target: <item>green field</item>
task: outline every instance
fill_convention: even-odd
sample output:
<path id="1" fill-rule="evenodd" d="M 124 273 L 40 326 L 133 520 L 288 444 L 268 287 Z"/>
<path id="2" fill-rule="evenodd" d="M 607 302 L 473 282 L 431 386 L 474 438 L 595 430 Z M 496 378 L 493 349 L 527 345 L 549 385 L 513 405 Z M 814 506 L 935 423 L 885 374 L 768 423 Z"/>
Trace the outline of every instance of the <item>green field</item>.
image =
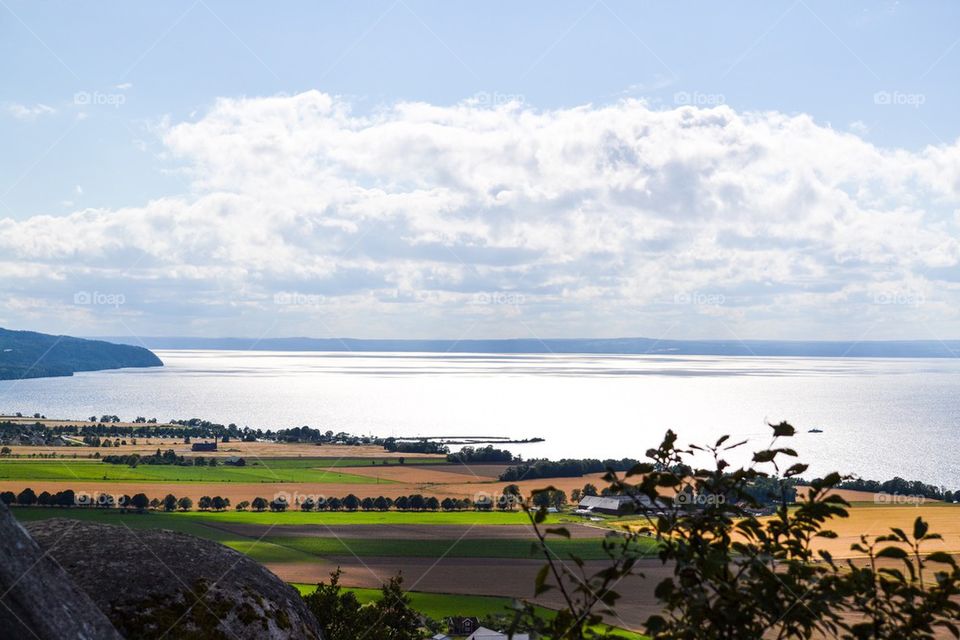
<path id="1" fill-rule="evenodd" d="M 503 597 L 421 592 L 410 591 L 405 594 L 410 598 L 412 608 L 438 621 L 451 616 L 474 616 L 480 618 L 490 615 L 503 614 L 508 615 L 512 613 L 512 599 Z M 360 603 L 365 604 L 381 598 L 381 592 L 377 589 L 351 588 L 346 587 L 342 590 L 354 593 Z M 629 640 L 640 640 L 645 637 L 633 632 L 617 629 L 613 637 Z M 300 584 L 293 584 L 301 594 L 306 595 L 316 590 L 316 585 Z M 552 615 L 552 611 L 542 607 L 537 607 L 540 614 L 546 617 Z"/>
<path id="2" fill-rule="evenodd" d="M 155 513 L 145 514 L 145 517 L 161 517 L 165 516 L 204 519 L 209 522 L 293 525 L 322 523 L 330 525 L 366 524 L 491 525 L 506 525 L 529 524 L 529 519 L 525 513 L 519 511 L 511 512 L 480 512 L 474 511 L 452 512 L 405 512 L 392 510 L 383 512 L 346 511 L 334 512 L 316 512 L 288 511 L 283 513 L 239 511 L 207 512 L 192 511 L 184 513 L 170 514 Z M 566 516 L 551 515 L 546 523 L 575 522 L 581 520 Z"/>
<path id="3" fill-rule="evenodd" d="M 18 519 L 30 520 L 59 517 L 90 520 L 109 523 L 136 522 L 140 526 L 174 529 L 185 521 L 195 524 L 241 523 L 271 525 L 293 525 L 316 524 L 338 525 L 359 524 L 473 525 L 508 525 L 529 524 L 529 519 L 524 512 L 478 512 L 474 511 L 452 512 L 400 512 L 396 511 L 376 512 L 315 512 L 289 511 L 281 513 L 227 510 L 220 512 L 206 511 L 172 512 L 149 512 L 142 514 L 121 514 L 117 509 L 21 507 L 14 507 L 12 511 Z M 581 522 L 579 518 L 561 515 L 550 515 L 545 523 Z"/>
<path id="4" fill-rule="evenodd" d="M 309 562 L 316 557 L 288 547 L 279 546 L 249 538 L 204 525 L 202 520 L 185 517 L 178 517 L 182 514 L 152 514 L 140 515 L 89 509 L 55 509 L 35 508 L 16 508 L 11 511 L 18 520 L 25 522 L 59 517 L 85 521 L 99 522 L 127 527 L 131 529 L 167 529 L 189 534 L 221 543 L 243 553 L 260 562 Z"/>
<path id="5" fill-rule="evenodd" d="M 115 510 L 38 508 L 14 508 L 16 518 L 25 521 L 60 517 L 122 525 L 132 528 L 161 528 L 180 531 L 223 543 L 263 562 L 308 561 L 316 557 L 354 555 L 361 557 L 435 557 L 441 553 L 450 557 L 528 558 L 537 557 L 532 551 L 532 539 L 449 539 L 391 539 L 269 535 L 259 540 L 219 529 L 216 524 L 243 523 L 279 527 L 302 524 L 373 524 L 379 522 L 390 524 L 522 524 L 528 521 L 523 513 L 404 513 L 400 512 L 370 513 L 314 513 L 292 512 L 285 513 L 219 512 L 204 512 L 123 514 Z M 606 558 L 599 539 L 571 539 L 552 538 L 550 548 L 563 558 L 573 554 L 586 560 Z"/>
<path id="6" fill-rule="evenodd" d="M 186 483 L 241 482 L 251 483 L 262 482 L 344 483 L 367 484 L 392 484 L 393 481 L 377 479 L 375 466 L 371 465 L 370 475 L 359 475 L 328 470 L 336 466 L 342 466 L 335 460 L 330 461 L 314 459 L 250 459 L 247 466 L 239 467 L 220 464 L 216 466 L 140 465 L 133 467 L 126 465 L 109 464 L 95 460 L 53 459 L 5 459 L 0 462 L 0 480 L 143 482 L 179 482 Z"/>

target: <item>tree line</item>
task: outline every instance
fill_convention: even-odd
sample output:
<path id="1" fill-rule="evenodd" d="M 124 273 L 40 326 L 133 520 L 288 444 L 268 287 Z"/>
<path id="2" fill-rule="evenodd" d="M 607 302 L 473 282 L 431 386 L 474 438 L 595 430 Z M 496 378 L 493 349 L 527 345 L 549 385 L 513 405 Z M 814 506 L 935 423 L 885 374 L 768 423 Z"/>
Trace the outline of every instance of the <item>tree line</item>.
<path id="1" fill-rule="evenodd" d="M 344 497 L 308 496 L 303 499 L 296 498 L 293 503 L 283 494 L 270 499 L 259 496 L 250 501 L 244 500 L 232 505 L 229 498 L 218 496 L 201 496 L 196 505 L 199 511 L 222 511 L 234 506 L 236 511 L 277 512 L 298 509 L 305 512 L 318 511 L 401 511 L 405 512 L 444 511 L 512 511 L 521 506 L 523 498 L 517 485 L 508 485 L 500 495 L 478 495 L 475 499 L 431 496 L 416 494 L 394 498 L 382 496 L 361 498 L 351 493 Z M 9 490 L 0 493 L 0 498 L 7 506 L 79 507 L 131 509 L 140 512 L 151 510 L 169 512 L 194 510 L 194 503 L 191 497 L 168 494 L 162 498 L 150 498 L 141 492 L 132 496 L 101 493 L 93 496 L 68 489 L 54 494 L 44 491 L 38 495 L 29 487 L 17 494 Z M 532 497 L 534 506 L 561 508 L 567 505 L 567 495 L 559 489 L 536 494 Z"/>
<path id="2" fill-rule="evenodd" d="M 899 477 L 895 477 L 891 480 L 883 481 L 856 479 L 848 479 L 839 484 L 837 488 L 900 495 L 921 496 L 930 499 L 952 502 L 960 500 L 960 491 L 949 490 L 943 487 L 926 484 L 920 481 L 909 481 Z"/>
<path id="3" fill-rule="evenodd" d="M 216 457 L 193 456 L 188 458 L 177 454 L 171 448 L 162 453 L 158 447 L 154 454 L 142 456 L 136 453 L 130 454 L 108 455 L 102 457 L 101 461 L 109 464 L 126 465 L 132 467 L 136 467 L 141 464 L 148 465 L 204 466 L 215 467 L 221 464 L 236 466 L 246 466 L 245 458 L 239 458 L 235 460 L 227 459 L 221 463 Z"/>
<path id="4" fill-rule="evenodd" d="M 634 467 L 639 461 L 628 458 L 619 460 L 577 459 L 563 459 L 556 461 L 542 459 L 529 461 L 525 463 L 509 467 L 502 472 L 498 478 L 502 481 L 514 481 L 536 479 L 566 477 L 580 477 L 587 474 L 611 471 L 624 472 Z"/>
<path id="5" fill-rule="evenodd" d="M 458 452 L 447 454 L 447 461 L 453 463 L 498 463 L 511 462 L 516 459 L 510 451 L 494 448 L 491 444 L 484 447 L 479 447 L 465 446 Z"/>

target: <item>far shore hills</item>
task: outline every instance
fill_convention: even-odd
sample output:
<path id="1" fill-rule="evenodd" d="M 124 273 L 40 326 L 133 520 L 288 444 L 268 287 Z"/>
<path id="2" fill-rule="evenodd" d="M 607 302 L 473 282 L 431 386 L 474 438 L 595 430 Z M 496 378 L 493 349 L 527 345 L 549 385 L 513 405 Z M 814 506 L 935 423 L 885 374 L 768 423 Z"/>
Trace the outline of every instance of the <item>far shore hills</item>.
<path id="1" fill-rule="evenodd" d="M 71 375 L 76 372 L 135 367 L 163 367 L 162 361 L 150 350 L 208 350 L 314 352 L 483 354 L 519 355 L 526 354 L 690 356 L 868 358 L 960 358 L 960 340 L 832 341 L 734 340 L 664 340 L 652 338 L 542 339 L 423 340 L 289 337 L 283 338 L 130 337 L 112 336 L 87 339 L 0 328 L 0 380 Z"/>
<path id="2" fill-rule="evenodd" d="M 960 358 L 960 340 L 829 341 L 733 340 L 664 340 L 652 338 L 541 339 L 427 340 L 326 338 L 293 337 L 258 339 L 251 338 L 161 337 L 128 337 L 98 337 L 108 342 L 141 346 L 157 350 L 313 351 L 324 352 L 468 353 L 491 354 L 588 354 L 684 356 L 747 356 L 799 357 Z"/>

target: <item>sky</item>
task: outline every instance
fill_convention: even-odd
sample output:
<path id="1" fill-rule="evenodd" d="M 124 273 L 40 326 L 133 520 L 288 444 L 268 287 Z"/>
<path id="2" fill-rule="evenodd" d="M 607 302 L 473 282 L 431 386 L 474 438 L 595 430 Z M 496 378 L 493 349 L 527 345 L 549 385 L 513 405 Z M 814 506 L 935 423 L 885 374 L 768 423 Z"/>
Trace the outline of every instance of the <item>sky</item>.
<path id="1" fill-rule="evenodd" d="M 206 0 L 148 3 L 0 1 L 0 326 L 74 335 L 415 338 L 647 337 L 738 339 L 958 339 L 960 303 L 960 3 L 843 2 L 663 3 L 598 1 L 449 3 L 416 1 L 247 3 Z"/>

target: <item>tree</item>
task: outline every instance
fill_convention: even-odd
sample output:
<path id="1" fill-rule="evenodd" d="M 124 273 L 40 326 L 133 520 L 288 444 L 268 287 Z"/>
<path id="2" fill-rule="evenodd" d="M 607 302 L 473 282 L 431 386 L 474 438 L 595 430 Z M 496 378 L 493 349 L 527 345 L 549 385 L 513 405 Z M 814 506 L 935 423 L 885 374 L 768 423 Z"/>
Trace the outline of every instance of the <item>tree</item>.
<path id="1" fill-rule="evenodd" d="M 271 511 L 278 512 L 284 512 L 288 506 L 288 502 L 285 496 L 281 495 L 278 495 L 270 502 L 269 507 Z"/>
<path id="2" fill-rule="evenodd" d="M 586 483 L 581 492 L 582 496 L 599 496 L 598 491 L 596 486 L 591 483 Z"/>
<path id="3" fill-rule="evenodd" d="M 960 617 L 960 568 L 952 555 L 941 552 L 926 553 L 926 542 L 940 539 L 919 516 L 910 532 L 895 528 L 888 535 L 864 536 L 850 548 L 864 557 L 863 563 L 836 563 L 829 553 L 814 551 L 814 539 L 837 537 L 827 527 L 832 519 L 847 517 L 848 503 L 834 491 L 843 478 L 837 472 L 813 480 L 798 502 L 790 504 L 796 480 L 808 465 L 783 460 L 797 455 L 793 449 L 777 446 L 780 439 L 793 436 L 796 430 L 787 423 L 773 424 L 773 442 L 770 449 L 755 452 L 750 466 L 734 470 L 724 459 L 727 451 L 745 443 L 728 444 L 726 435 L 711 445 L 680 449 L 675 433 L 669 430 L 660 446 L 647 452 L 648 462 L 639 463 L 622 475 L 611 470 L 605 477 L 609 494 L 629 496 L 640 526 L 617 539 L 602 543 L 609 558 L 594 574 L 582 573 L 583 560 L 573 557 L 575 569 L 557 560 L 547 543 L 548 536 L 570 537 L 564 528 L 542 529 L 548 509 L 528 509 L 538 546 L 547 563 L 535 581 L 536 596 L 556 587 L 565 605 L 547 620 L 528 602 L 512 626 L 528 626 L 540 636 L 579 640 L 596 637 L 591 629 L 606 616 L 616 616 L 617 585 L 638 570 L 637 559 L 654 547 L 660 562 L 670 570 L 653 592 L 662 611 L 647 618 L 645 632 L 654 639 L 721 638 L 793 638 L 832 637 L 854 640 L 928 639 L 949 633 L 957 638 L 956 622 Z M 773 516 L 757 517 L 757 486 L 771 490 L 778 485 Z M 714 463 L 713 468 L 692 469 L 694 450 Z M 676 496 L 697 496 L 695 506 Z M 891 563 L 878 568 L 878 561 Z"/>
<path id="4" fill-rule="evenodd" d="M 345 510 L 350 511 L 355 511 L 359 508 L 360 504 L 360 500 L 357 496 L 353 494 L 348 494 L 343 500 L 343 506 Z"/>
<path id="5" fill-rule="evenodd" d="M 558 510 L 562 509 L 566 506 L 567 502 L 567 498 L 566 493 L 562 490 L 556 489 L 558 490 L 553 490 L 550 494 L 550 505 Z"/>
<path id="6" fill-rule="evenodd" d="M 409 499 L 405 496 L 400 496 L 395 500 L 394 504 L 397 509 L 401 511 L 406 511 L 409 507 Z"/>
<path id="7" fill-rule="evenodd" d="M 250 507 L 250 502 L 245 500 L 238 503 L 235 508 L 238 511 L 245 511 L 246 509 Z"/>
<path id="8" fill-rule="evenodd" d="M 370 497 L 364 497 L 361 502 L 361 509 L 364 511 L 372 511 L 375 507 L 374 499 Z"/>
<path id="9" fill-rule="evenodd" d="M 161 503 L 160 499 L 156 498 L 152 498 L 154 499 L 151 499 L 149 505 L 150 509 L 155 511 L 155 510 L 159 509 L 162 503 Z"/>
<path id="10" fill-rule="evenodd" d="M 18 505 L 29 506 L 36 504 L 38 498 L 34 491 L 30 488 L 26 488 L 17 495 L 17 499 L 16 501 Z"/>
<path id="11" fill-rule="evenodd" d="M 513 511 L 518 504 L 522 502 L 522 494 L 519 486 L 515 484 L 510 484 L 504 487 L 503 493 L 498 500 L 497 505 L 499 509 Z"/>
<path id="12" fill-rule="evenodd" d="M 37 499 L 37 504 L 41 506 L 49 506 L 52 504 L 53 498 L 51 494 L 46 491 L 42 491 L 39 495 Z"/>
<path id="13" fill-rule="evenodd" d="M 384 511 L 388 510 L 390 506 L 387 501 L 387 499 L 383 496 L 378 496 L 374 501 L 374 506 L 376 510 L 380 511 Z"/>
<path id="14" fill-rule="evenodd" d="M 150 503 L 149 498 L 143 493 L 137 493 L 131 498 L 130 503 L 131 507 L 136 509 L 139 513 L 143 513 L 146 510 Z"/>
<path id="15" fill-rule="evenodd" d="M 456 501 L 446 496 L 442 501 L 440 505 L 443 511 L 453 511 L 457 506 Z"/>
<path id="16" fill-rule="evenodd" d="M 0 455 L 7 456 L 11 454 L 12 452 L 11 448 L 7 446 L 3 446 L 0 450 Z"/>
<path id="17" fill-rule="evenodd" d="M 212 505 L 212 498 L 209 496 L 201 496 L 198 503 L 198 507 L 200 511 L 205 511 L 210 509 Z"/>
<path id="18" fill-rule="evenodd" d="M 388 582 L 381 587 L 381 596 L 372 606 L 361 609 L 362 622 L 360 628 L 370 633 L 370 637 L 394 640 L 418 640 L 424 636 L 420 630 L 420 616 L 410 605 L 411 601 L 402 588 L 403 580 L 401 574 L 390 578 Z"/>
<path id="19" fill-rule="evenodd" d="M 311 497 L 306 497 L 300 504 L 300 510 L 307 512 L 312 511 L 316 505 L 316 501 Z"/>
<path id="20" fill-rule="evenodd" d="M 424 496 L 420 494 L 414 494 L 409 497 L 409 502 L 408 504 L 410 509 L 418 511 L 422 511 L 425 507 L 426 502 Z"/>
<path id="21" fill-rule="evenodd" d="M 436 497 L 432 496 L 426 499 L 425 504 L 425 509 L 432 511 L 437 511 L 440 507 L 440 502 Z"/>
<path id="22" fill-rule="evenodd" d="M 5 491 L 0 494 L 0 498 L 4 503 L 4 504 L 8 506 L 14 504 L 16 501 L 16 495 L 11 491 Z"/>
<path id="23" fill-rule="evenodd" d="M 177 504 L 179 510 L 183 511 L 187 511 L 191 510 L 193 506 L 193 502 L 191 498 L 185 496 L 178 499 Z"/>
<path id="24" fill-rule="evenodd" d="M 339 511 L 343 506 L 342 500 L 336 497 L 332 497 L 326 501 L 327 507 L 330 511 Z"/>
<path id="25" fill-rule="evenodd" d="M 534 506 L 540 508 L 547 508 L 552 505 L 550 497 L 551 491 L 549 488 L 544 490 L 537 490 L 532 493 L 531 500 Z"/>
<path id="26" fill-rule="evenodd" d="M 359 614 L 361 606 L 353 592 L 342 592 L 339 582 L 342 571 L 338 568 L 331 575 L 330 583 L 326 584 L 322 582 L 317 585 L 316 591 L 304 597 L 305 604 L 319 622 L 326 640 L 357 640 L 361 632 Z"/>
<path id="27" fill-rule="evenodd" d="M 218 495 L 213 497 L 211 503 L 212 508 L 216 511 L 221 511 L 225 509 L 229 504 L 229 500 L 222 497 Z"/>
<path id="28" fill-rule="evenodd" d="M 252 506 L 255 511 L 260 512 L 264 511 L 268 506 L 267 500 L 259 496 L 254 498 L 252 502 Z"/>
<path id="29" fill-rule="evenodd" d="M 59 492 L 56 496 L 56 504 L 61 507 L 72 507 L 76 505 L 76 495 L 74 491 L 69 489 Z"/>
<path id="30" fill-rule="evenodd" d="M 174 511 L 177 507 L 178 502 L 176 497 L 172 494 L 167 494 L 163 499 L 162 504 L 163 511 L 170 512 Z"/>

